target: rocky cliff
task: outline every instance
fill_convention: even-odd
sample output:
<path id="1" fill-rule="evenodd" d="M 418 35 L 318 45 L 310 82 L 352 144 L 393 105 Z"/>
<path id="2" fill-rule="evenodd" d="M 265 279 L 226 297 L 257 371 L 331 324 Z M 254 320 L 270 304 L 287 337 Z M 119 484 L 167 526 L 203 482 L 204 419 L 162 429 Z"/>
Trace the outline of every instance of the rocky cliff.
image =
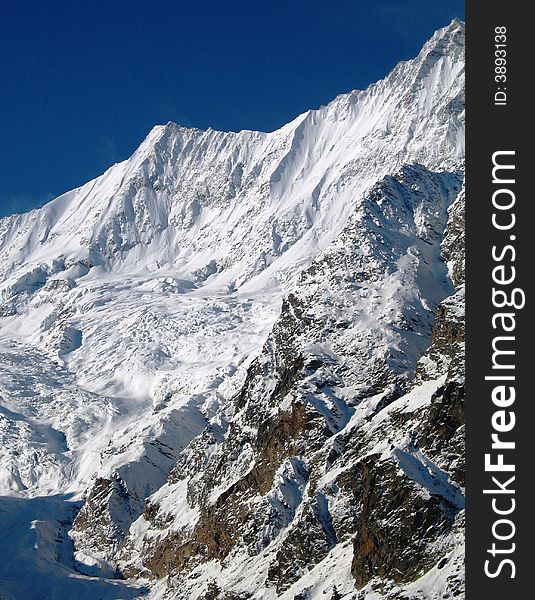
<path id="1" fill-rule="evenodd" d="M 32 532 L 12 557 L 9 568 L 42 573 L 41 589 L 65 579 L 81 597 L 202 599 L 461 598 L 463 593 L 464 437 L 464 25 L 456 20 L 429 39 L 416 59 L 400 63 L 387 77 L 365 90 L 346 93 L 271 133 L 200 131 L 171 123 L 155 128 L 132 157 L 90 182 L 29 213 L 0 220 L 0 484 L 8 512 L 24 506 L 17 526 Z M 15 582 L 17 596 L 34 599 L 30 577 Z"/>

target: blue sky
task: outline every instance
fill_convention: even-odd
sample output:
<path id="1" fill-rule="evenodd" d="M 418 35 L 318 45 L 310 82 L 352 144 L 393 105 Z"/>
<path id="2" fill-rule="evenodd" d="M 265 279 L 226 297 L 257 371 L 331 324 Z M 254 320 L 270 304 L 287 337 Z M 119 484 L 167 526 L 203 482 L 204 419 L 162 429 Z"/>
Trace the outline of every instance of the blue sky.
<path id="1" fill-rule="evenodd" d="M 305 110 L 323 105 L 341 92 L 362 88 L 385 75 L 400 60 L 412 58 L 436 29 L 449 23 L 453 17 L 464 18 L 464 2 L 453 0 L 367 0 L 178 0 L 34 1 L 2 4 L 0 15 L 0 216 L 30 209 L 102 173 L 108 166 L 129 156 L 154 125 L 172 120 L 183 125 L 236 131 L 244 128 L 272 131 Z"/>

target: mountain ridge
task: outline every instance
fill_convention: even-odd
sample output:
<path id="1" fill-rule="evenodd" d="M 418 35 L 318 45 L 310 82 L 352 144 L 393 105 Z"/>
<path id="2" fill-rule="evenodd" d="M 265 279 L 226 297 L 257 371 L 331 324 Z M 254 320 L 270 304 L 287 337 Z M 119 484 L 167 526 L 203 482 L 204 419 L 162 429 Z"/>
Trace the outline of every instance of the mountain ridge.
<path id="1" fill-rule="evenodd" d="M 411 583 L 395 574 L 400 565 L 427 590 L 424 570 L 438 574 L 441 558 L 452 557 L 439 585 L 453 594 L 462 588 L 462 556 L 450 541 L 462 537 L 461 419 L 462 379 L 463 239 L 458 230 L 463 211 L 464 25 L 455 21 L 432 36 L 415 60 L 400 62 L 386 78 L 364 90 L 346 94 L 270 133 L 202 131 L 171 124 L 155 127 L 131 158 L 33 212 L 0 219 L 0 379 L 3 494 L 29 502 L 38 496 L 60 497 L 50 514 L 64 514 L 65 527 L 37 517 L 38 527 L 75 546 L 66 567 L 106 581 L 118 573 L 134 579 L 117 587 L 130 595 L 149 578 L 153 598 L 250 598 L 239 573 L 248 569 L 264 598 L 317 597 L 334 584 L 321 568 L 342 555 L 343 574 L 332 565 L 348 600 L 356 583 L 370 599 L 409 592 Z M 382 502 L 365 500 L 375 479 L 394 492 L 391 507 L 403 522 L 403 536 L 381 550 L 382 531 L 372 521 L 386 519 Z M 426 536 L 429 552 L 422 550 L 419 530 L 409 517 L 412 508 L 436 527 Z M 390 450 L 376 438 L 378 431 L 394 448 Z M 46 558 L 45 572 L 61 568 Z M 444 418 L 457 437 L 440 429 Z M 376 595 L 377 580 L 390 591 Z M 33 564 L 20 558 L 22 571 Z M 307 585 L 307 568 L 315 573 Z"/>
<path id="2" fill-rule="evenodd" d="M 460 24 L 453 22 L 450 26 L 439 31 L 424 47 L 417 59 L 400 63 L 389 76 L 377 84 L 373 84 L 363 91 L 349 93 L 339 96 L 330 103 L 321 108 L 303 113 L 287 125 L 271 133 L 260 133 L 246 130 L 239 133 L 219 132 L 211 129 L 204 131 L 172 125 L 158 126 L 154 128 L 131 158 L 115 165 L 108 169 L 104 175 L 89 182 L 73 192 L 68 192 L 45 206 L 44 209 L 38 209 L 29 214 L 38 215 L 43 215 L 40 234 L 40 244 L 45 243 L 48 236 L 54 233 L 54 229 L 58 229 L 58 223 L 53 223 L 54 219 L 60 223 L 65 221 L 65 217 L 58 219 L 62 212 L 62 204 L 75 202 L 71 196 L 80 193 L 82 197 L 82 202 L 77 202 L 73 208 L 84 216 L 84 220 L 88 220 L 88 211 L 82 208 L 89 197 L 94 198 L 93 203 L 101 197 L 100 204 L 106 204 L 108 197 L 121 191 L 123 185 L 127 183 L 136 184 L 136 174 L 140 179 L 137 184 L 142 185 L 151 177 L 156 178 L 160 175 L 155 166 L 156 160 L 151 164 L 149 158 L 154 154 L 161 156 L 168 155 L 171 162 L 174 157 L 173 152 L 184 153 L 189 144 L 193 145 L 194 156 L 211 151 L 214 145 L 225 147 L 228 139 L 238 143 L 234 152 L 242 155 L 235 158 L 227 153 L 222 155 L 224 160 L 236 163 L 252 162 L 248 155 L 248 150 L 241 145 L 241 140 L 252 139 L 257 142 L 262 138 L 263 145 L 261 149 L 253 151 L 253 164 L 255 154 L 270 153 L 273 139 L 284 147 L 282 154 L 275 162 L 274 167 L 269 161 L 264 168 L 267 172 L 263 183 L 276 188 L 278 174 L 282 173 L 285 160 L 290 163 L 304 160 L 299 156 L 295 156 L 292 146 L 299 143 L 300 132 L 307 127 L 313 134 L 317 129 L 315 121 L 327 121 L 330 113 L 355 119 L 357 128 L 355 139 L 360 139 L 366 136 L 367 130 L 374 125 L 374 120 L 367 120 L 364 124 L 364 132 L 357 130 L 363 117 L 368 117 L 368 112 L 361 105 L 363 99 L 370 102 L 372 112 L 377 113 L 374 99 L 377 94 L 381 95 L 381 90 L 395 79 L 398 85 L 408 86 L 408 97 L 412 96 L 412 86 L 429 76 L 426 70 L 429 66 L 430 60 L 435 69 L 437 78 L 448 72 L 443 63 L 449 60 L 447 52 L 451 52 L 451 45 L 458 44 L 453 47 L 458 49 L 459 40 L 454 41 L 464 32 Z M 148 207 L 145 211 L 149 213 L 149 225 L 152 216 L 155 221 L 153 225 L 155 230 L 165 224 L 165 213 L 169 214 L 172 222 L 172 210 L 164 210 L 162 215 Z M 97 230 L 92 233 L 88 232 L 86 241 L 95 249 L 101 241 Z M 388 123 L 381 125 L 374 135 L 386 137 L 384 143 L 388 144 Z M 413 138 L 418 138 L 419 133 L 410 129 L 419 125 L 411 122 L 402 124 Z M 223 168 L 223 173 L 212 173 L 211 176 L 221 176 L 225 185 L 229 185 L 228 177 L 234 175 Z M 99 193 L 102 183 L 102 178 L 109 178 L 113 174 L 110 191 L 106 187 Z M 80 228 L 80 223 L 76 222 L 67 229 L 68 235 L 74 235 Z M 427 161 L 443 162 L 444 153 L 439 152 L 437 157 L 426 156 Z M 416 60 L 417 74 L 412 82 L 410 67 Z M 420 102 L 424 108 L 424 112 L 430 112 L 424 105 L 430 100 L 423 94 Z M 250 167 L 258 178 L 258 168 L 262 169 L 262 165 L 254 164 Z M 388 110 L 388 103 L 396 102 L 400 98 L 387 98 L 384 110 Z M 393 161 L 394 148 L 390 148 L 389 164 L 398 164 Z M 417 148 L 412 159 L 417 162 L 422 150 Z M 168 203 L 163 198 L 156 195 L 159 201 L 164 203 L 163 209 L 167 208 Z M 313 151 L 322 150 L 325 146 L 315 144 Z M 108 210 L 102 205 L 100 209 L 92 207 L 95 212 Z M 405 142 L 401 143 L 401 151 L 406 155 Z M 381 116 L 380 112 L 374 115 L 375 122 Z M 121 240 L 126 248 L 129 240 Z M 363 114 L 352 115 L 355 109 L 360 109 L 356 112 Z M 81 256 L 82 259 L 91 259 L 91 256 Z M 186 136 L 182 140 L 178 132 Z M 115 216 L 115 219 L 122 217 L 120 213 Z M 197 145 L 192 142 L 199 137 Z M 84 240 L 81 240 L 80 246 L 84 247 Z M 137 238 L 143 240 L 138 231 Z M 380 97 L 379 101 L 384 102 L 385 98 Z M 110 240 L 103 240 L 102 243 L 108 243 Z M 206 156 L 209 160 L 214 158 L 212 153 L 212 157 Z M 404 102 L 403 93 L 400 103 Z M 146 169 L 153 170 L 147 174 Z M 1 239 L 5 240 L 5 232 Z M 99 226 L 96 220 L 94 226 Z M 293 169 L 299 168 L 294 164 Z M 5 274 L 5 265 L 2 270 Z M 335 160 L 340 160 L 338 155 Z M 188 207 L 191 212 L 193 207 Z M 98 251 L 92 253 L 98 255 Z"/>

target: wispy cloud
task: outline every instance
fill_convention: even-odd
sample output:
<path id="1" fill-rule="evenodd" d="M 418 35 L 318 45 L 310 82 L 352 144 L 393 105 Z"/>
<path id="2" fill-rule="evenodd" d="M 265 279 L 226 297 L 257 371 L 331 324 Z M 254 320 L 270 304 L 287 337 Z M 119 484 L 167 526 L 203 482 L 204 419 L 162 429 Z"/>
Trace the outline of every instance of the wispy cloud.
<path id="1" fill-rule="evenodd" d="M 193 127 L 194 125 L 191 120 L 172 99 L 163 98 L 153 106 L 153 112 L 158 124 L 165 124 L 170 121 L 174 122 L 185 127 Z"/>
<path id="2" fill-rule="evenodd" d="M 112 164 L 118 162 L 121 158 L 117 146 L 116 142 L 109 136 L 103 136 L 100 140 L 97 149 L 98 156 L 100 157 L 105 164 Z"/>
<path id="3" fill-rule="evenodd" d="M 53 199 L 55 195 L 51 193 L 44 193 L 37 196 L 33 196 L 25 193 L 11 195 L 0 193 L 0 218 L 12 214 L 19 213 L 23 213 L 42 206 L 49 201 Z"/>

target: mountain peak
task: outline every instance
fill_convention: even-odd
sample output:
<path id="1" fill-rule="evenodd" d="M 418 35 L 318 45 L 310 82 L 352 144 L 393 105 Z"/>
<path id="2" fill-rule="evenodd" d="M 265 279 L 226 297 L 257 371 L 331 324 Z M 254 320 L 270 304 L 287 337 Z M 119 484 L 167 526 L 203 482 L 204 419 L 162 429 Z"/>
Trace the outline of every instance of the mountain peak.
<path id="1" fill-rule="evenodd" d="M 448 56 L 453 59 L 457 59 L 461 53 L 464 55 L 465 36 L 465 23 L 458 18 L 454 18 L 449 25 L 437 30 L 429 40 L 423 47 L 419 56 L 426 55 L 432 50 L 444 56 Z"/>
<path id="2" fill-rule="evenodd" d="M 149 582 L 168 575 L 168 585 L 178 585 L 176 598 L 250 597 L 251 584 L 258 599 L 303 597 L 329 572 L 333 584 L 314 591 L 347 596 L 379 573 L 410 586 L 430 564 L 442 565 L 431 572 L 433 591 L 446 598 L 462 573 L 456 559 L 437 562 L 457 543 L 450 533 L 464 500 L 458 480 L 463 455 L 459 445 L 461 390 L 444 383 L 449 366 L 462 365 L 462 291 L 443 304 L 454 287 L 448 277 L 462 251 L 457 229 L 463 212 L 462 175 L 464 148 L 462 23 L 454 22 L 434 35 L 414 60 L 400 63 L 387 77 L 363 90 L 343 95 L 270 133 L 204 131 L 170 122 L 154 127 L 129 159 L 33 212 L 0 220 L 0 494 L 16 496 L 27 521 L 10 504 L 9 527 L 16 523 L 15 560 L 0 566 L 18 587 L 35 576 L 82 582 L 72 567 L 84 574 L 85 597 L 100 597 L 98 576 L 139 576 Z M 427 354 L 435 313 L 440 316 L 434 349 Z M 361 539 L 382 540 L 384 553 Z M 450 447 L 442 429 L 446 418 Z M 47 543 L 35 545 L 35 533 Z"/>
<path id="3" fill-rule="evenodd" d="M 301 265 L 309 254 L 307 236 L 315 236 L 319 250 L 340 231 L 354 199 L 367 191 L 377 180 L 407 162 L 417 162 L 434 169 L 454 168 L 464 157 L 462 102 L 464 88 L 462 55 L 464 23 L 455 21 L 435 33 L 415 60 L 399 64 L 386 78 L 364 90 L 343 95 L 324 107 L 304 112 L 290 123 L 269 134 L 245 130 L 239 133 L 184 127 L 173 122 L 154 127 L 129 160 L 111 167 L 105 174 L 8 225 L 0 240 L 2 255 L 0 273 L 16 272 L 22 264 L 32 268 L 55 260 L 59 254 L 75 259 L 92 257 L 90 262 L 110 272 L 138 273 L 153 269 L 178 271 L 188 278 L 215 259 L 220 280 L 238 286 L 259 277 L 267 285 L 279 286 L 294 270 L 282 256 L 290 251 L 293 265 Z M 348 194 L 333 195 L 333 186 L 344 179 L 354 186 Z"/>

